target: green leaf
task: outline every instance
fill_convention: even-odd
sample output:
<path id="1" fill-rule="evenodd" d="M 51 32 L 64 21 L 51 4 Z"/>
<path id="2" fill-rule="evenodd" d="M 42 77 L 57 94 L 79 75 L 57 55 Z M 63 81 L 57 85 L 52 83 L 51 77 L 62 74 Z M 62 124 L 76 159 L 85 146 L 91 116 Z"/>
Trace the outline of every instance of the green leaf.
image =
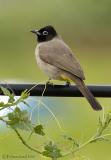
<path id="1" fill-rule="evenodd" d="M 99 118 L 99 120 L 97 132 L 95 136 L 95 139 L 91 142 L 97 142 L 95 141 L 102 139 L 100 138 L 99 138 L 103 133 L 109 126 L 109 125 L 111 122 L 111 113 L 109 112 L 106 114 L 104 114 L 104 118 L 103 119 Z"/>
<path id="2" fill-rule="evenodd" d="M 104 128 L 107 128 L 109 125 L 111 121 L 111 113 L 107 113 L 105 116 Z"/>
<path id="3" fill-rule="evenodd" d="M 1 86 L 2 87 L 0 87 L 4 95 L 9 97 L 8 103 L 13 103 L 15 101 L 14 96 L 15 95 L 8 90 L 8 89 Z"/>
<path id="4" fill-rule="evenodd" d="M 45 134 L 43 131 L 43 126 L 41 124 L 34 127 L 34 132 L 37 134 L 44 136 Z"/>
<path id="5" fill-rule="evenodd" d="M 47 157 L 51 157 L 52 159 L 56 159 L 60 157 L 62 157 L 61 151 L 51 140 L 49 143 L 44 146 L 44 152 L 43 150 L 42 154 Z"/>
<path id="6" fill-rule="evenodd" d="M 0 107 L 3 107 L 5 105 L 4 102 L 0 102 Z"/>
<path id="7" fill-rule="evenodd" d="M 9 94 L 11 94 L 9 90 L 1 86 L 2 87 L 0 87 L 4 95 L 9 96 L 11 95 Z"/>
<path id="8" fill-rule="evenodd" d="M 32 130 L 32 126 L 31 122 L 29 118 L 28 112 L 25 110 L 21 111 L 20 108 L 16 107 L 15 110 L 7 115 L 8 116 L 8 120 L 7 124 L 10 125 L 15 128 L 19 128 L 23 130 Z"/>
<path id="9" fill-rule="evenodd" d="M 29 97 L 30 95 L 30 94 L 27 89 L 25 90 L 21 93 L 21 98 L 20 96 L 21 99 L 25 99 Z"/>
<path id="10" fill-rule="evenodd" d="M 69 136 L 65 135 L 63 135 L 64 138 L 69 141 L 73 143 L 73 147 L 79 147 L 79 143 L 73 138 Z"/>
<path id="11" fill-rule="evenodd" d="M 8 103 L 13 103 L 15 101 L 13 92 L 12 94 L 10 94 L 9 98 Z"/>

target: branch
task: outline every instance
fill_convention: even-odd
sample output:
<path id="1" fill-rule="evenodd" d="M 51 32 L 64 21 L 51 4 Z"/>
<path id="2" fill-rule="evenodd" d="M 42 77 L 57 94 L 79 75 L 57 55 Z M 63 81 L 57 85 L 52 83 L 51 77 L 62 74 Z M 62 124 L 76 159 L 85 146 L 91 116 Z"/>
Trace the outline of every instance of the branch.
<path id="1" fill-rule="evenodd" d="M 29 149 L 37 153 L 42 154 L 42 152 L 32 147 L 28 144 L 26 142 L 22 137 L 18 131 L 17 129 L 16 129 L 10 125 L 10 127 L 14 130 L 18 137 L 25 146 Z M 4 120 L 1 116 L 0 119 L 1 120 L 7 124 L 8 124 L 6 120 Z"/>
<path id="2" fill-rule="evenodd" d="M 18 137 L 25 146 L 29 149 L 37 153 L 42 154 L 42 152 L 36 149 L 31 147 L 31 146 L 27 144 L 25 140 L 24 140 L 20 134 L 17 129 L 13 128 L 13 129 L 16 133 Z"/>

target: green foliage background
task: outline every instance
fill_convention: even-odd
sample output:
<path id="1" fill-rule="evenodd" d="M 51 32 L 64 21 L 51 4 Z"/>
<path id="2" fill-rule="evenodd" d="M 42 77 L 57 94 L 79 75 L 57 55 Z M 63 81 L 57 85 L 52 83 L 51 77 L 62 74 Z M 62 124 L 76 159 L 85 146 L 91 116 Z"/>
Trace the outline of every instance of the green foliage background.
<path id="1" fill-rule="evenodd" d="M 89 84 L 106 84 L 106 85 L 111 83 L 111 76 L 110 72 L 111 64 L 111 12 L 110 5 L 111 7 L 111 0 L 97 0 L 99 1 L 91 0 L 54 0 L 56 1 L 49 0 L 45 1 L 43 0 L 18 0 L 0 0 L 0 81 L 6 80 L 7 82 L 21 80 L 19 81 L 33 82 L 35 83 L 46 80 L 47 78 L 39 69 L 36 64 L 34 55 L 34 51 L 36 44 L 36 38 L 30 33 L 30 29 L 39 28 L 45 25 L 51 24 L 55 26 L 57 30 L 72 49 L 76 54 L 80 62 L 84 69 L 86 77 L 86 83 Z M 83 140 L 84 140 L 95 132 L 98 117 L 100 113 L 93 112 L 86 101 L 82 98 L 53 98 L 55 99 L 46 99 L 46 102 L 56 114 L 62 125 L 65 129 L 71 136 L 82 137 L 81 135 L 83 134 Z M 9 153 L 18 154 L 27 153 L 34 154 L 31 152 L 21 144 L 18 141 L 15 134 L 9 130 L 6 132 L 3 130 L 0 134 L 4 140 L 0 140 L 0 154 Z M 92 160 L 104 159 L 111 160 L 111 155 L 110 151 L 111 143 L 99 143 L 97 144 L 93 144 L 87 147 L 82 151 L 81 155 L 84 155 Z M 60 133 L 58 131 L 53 120 L 48 126 L 48 134 L 47 136 L 54 139 L 58 142 Z M 99 99 L 100 103 L 105 106 L 105 110 L 110 110 L 111 104 L 111 99 Z M 41 144 L 41 138 L 35 142 L 35 136 L 32 140 L 34 145 Z M 38 159 L 44 159 L 40 157 L 39 157 Z M 71 156 L 69 159 L 73 159 Z M 8 133 L 8 137 L 6 136 Z"/>

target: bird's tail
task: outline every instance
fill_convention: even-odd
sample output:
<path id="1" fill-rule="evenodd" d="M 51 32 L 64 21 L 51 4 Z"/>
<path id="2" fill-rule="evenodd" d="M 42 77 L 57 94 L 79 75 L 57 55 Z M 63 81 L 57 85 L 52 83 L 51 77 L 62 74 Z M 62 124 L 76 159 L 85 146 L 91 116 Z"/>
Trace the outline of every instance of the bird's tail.
<path id="1" fill-rule="evenodd" d="M 75 83 L 78 87 L 80 91 L 83 95 L 85 98 L 86 96 L 86 98 L 90 104 L 93 109 L 97 111 L 100 110 L 102 110 L 102 107 L 93 95 L 90 91 L 86 86 L 83 80 L 82 80 L 77 77 L 72 77 L 71 75 L 71 78 Z"/>

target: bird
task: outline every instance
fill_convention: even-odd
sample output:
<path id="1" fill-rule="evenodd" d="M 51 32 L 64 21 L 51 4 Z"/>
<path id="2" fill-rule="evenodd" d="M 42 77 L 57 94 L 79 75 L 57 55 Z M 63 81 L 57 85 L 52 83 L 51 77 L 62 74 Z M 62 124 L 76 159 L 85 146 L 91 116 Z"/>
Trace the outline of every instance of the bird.
<path id="1" fill-rule="evenodd" d="M 47 25 L 47 26 L 41 28 L 37 30 L 38 29 L 31 30 L 31 32 L 35 34 L 37 38 L 37 42 L 38 42 L 36 47 L 35 52 L 36 61 L 41 70 L 49 77 L 49 80 L 53 79 L 58 80 L 64 81 L 68 83 L 72 82 L 71 81 L 75 83 L 82 94 L 87 100 L 91 106 L 94 110 L 98 111 L 102 109 L 102 107 L 100 104 L 87 87 L 84 82 L 85 78 L 83 70 L 78 60 L 73 52 L 70 48 L 64 41 L 61 36 L 57 33 L 56 29 L 51 25 Z"/>

